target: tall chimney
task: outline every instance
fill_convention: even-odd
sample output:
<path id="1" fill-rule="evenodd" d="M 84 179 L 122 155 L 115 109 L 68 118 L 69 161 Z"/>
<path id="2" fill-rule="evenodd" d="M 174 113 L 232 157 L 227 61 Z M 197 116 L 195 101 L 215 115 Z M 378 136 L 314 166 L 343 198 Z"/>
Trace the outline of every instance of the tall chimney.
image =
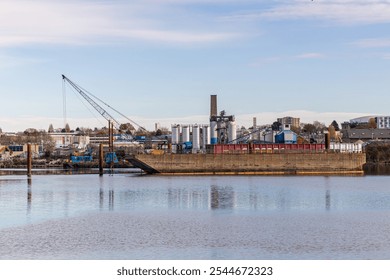
<path id="1" fill-rule="evenodd" d="M 217 108 L 217 95 L 211 95 L 210 112 L 210 117 L 216 116 L 218 115 Z"/>

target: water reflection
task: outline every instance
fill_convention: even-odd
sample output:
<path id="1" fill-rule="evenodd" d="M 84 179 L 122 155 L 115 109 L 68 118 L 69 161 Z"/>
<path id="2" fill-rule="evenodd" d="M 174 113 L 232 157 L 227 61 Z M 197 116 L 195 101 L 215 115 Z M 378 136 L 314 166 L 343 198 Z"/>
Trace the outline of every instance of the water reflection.
<path id="1" fill-rule="evenodd" d="M 189 189 L 184 187 L 182 188 L 174 187 L 170 187 L 166 190 L 156 190 L 156 197 L 152 201 L 156 204 L 164 203 L 165 198 L 164 197 L 166 194 L 167 204 L 168 208 L 173 209 L 208 209 L 210 204 L 209 194 L 209 190 L 206 188 L 201 188 Z M 136 194 L 139 195 L 139 193 Z"/>
<path id="2" fill-rule="evenodd" d="M 241 189 L 231 186 L 226 186 L 214 185 L 194 188 L 182 187 L 156 187 L 151 189 L 145 188 L 116 188 L 109 186 L 108 190 L 101 179 L 99 185 L 95 192 L 92 186 L 88 191 L 78 191 L 78 189 L 67 188 L 59 190 L 50 189 L 36 193 L 35 196 L 37 208 L 44 208 L 48 212 L 61 205 L 64 216 L 76 208 L 91 207 L 95 204 L 100 211 L 120 209 L 152 208 L 161 207 L 169 209 L 190 209 L 233 210 L 237 209 L 241 210 L 260 211 L 286 211 L 310 209 L 324 209 L 329 212 L 332 206 L 331 191 L 327 186 L 323 191 L 321 196 L 318 192 L 318 203 L 316 203 L 316 194 L 311 191 L 305 193 L 300 190 L 293 191 L 287 187 L 271 189 L 266 186 L 258 186 Z M 31 213 L 32 203 L 32 183 L 29 179 L 27 186 L 27 213 Z"/>
<path id="3" fill-rule="evenodd" d="M 109 210 L 112 210 L 110 211 L 114 210 L 114 191 L 115 190 L 111 189 L 109 191 Z"/>
<path id="4" fill-rule="evenodd" d="M 108 191 L 108 209 L 111 211 L 115 210 L 114 209 L 114 199 L 115 197 L 113 188 Z M 99 208 L 100 210 L 104 210 L 105 209 L 104 205 L 104 201 L 105 193 L 103 188 L 100 188 L 99 191 L 99 198 L 98 196 L 99 204 Z"/>
<path id="5" fill-rule="evenodd" d="M 31 212 L 32 196 L 31 178 L 28 179 L 27 192 L 27 214 L 30 214 Z"/>
<path id="6" fill-rule="evenodd" d="M 356 177 L 199 177 L 164 177 L 106 176 L 102 178 L 96 175 L 33 176 L 34 183 L 24 175 L 17 177 L 0 177 L 0 230 L 1 258 L 67 258 L 174 258 L 248 258 L 260 259 L 275 258 L 327 258 L 331 257 L 362 258 L 389 257 L 390 243 L 386 234 L 389 229 L 390 193 L 387 177 L 376 176 Z M 49 234 L 51 238 L 43 238 Z"/>
<path id="7" fill-rule="evenodd" d="M 100 210 L 103 210 L 104 206 L 104 192 L 103 188 L 100 188 L 99 191 L 99 206 Z"/>
<path id="8" fill-rule="evenodd" d="M 331 207 L 331 201 L 330 190 L 326 190 L 325 199 L 325 206 L 326 210 L 328 210 L 329 211 Z"/>
<path id="9" fill-rule="evenodd" d="M 325 177 L 325 182 L 324 180 L 325 188 L 325 209 L 328 211 L 332 210 L 331 209 L 331 200 L 330 185 L 331 185 L 330 181 L 330 177 L 326 176 L 328 177 Z"/>
<path id="10" fill-rule="evenodd" d="M 210 203 L 211 209 L 233 209 L 235 206 L 235 193 L 233 188 L 231 187 L 221 187 L 214 185 L 212 185 L 210 189 L 210 197 L 211 195 Z"/>
<path id="11" fill-rule="evenodd" d="M 330 212 L 334 213 L 348 209 L 390 209 L 390 190 L 384 186 L 387 178 L 373 177 L 349 178 L 345 177 L 259 178 L 241 179 L 209 178 L 196 180 L 189 178 L 177 178 L 108 176 L 102 177 L 85 175 L 63 176 L 36 176 L 26 182 L 26 177 L 0 179 L 0 221 L 7 218 L 9 223 L 25 221 L 27 214 L 31 220 L 71 217 L 81 213 L 97 211 L 102 212 L 109 211 L 113 212 L 126 211 L 152 211 L 156 209 L 173 212 L 179 210 L 203 211 L 218 210 L 230 213 L 244 211 L 254 214 L 258 213 L 303 211 Z"/>

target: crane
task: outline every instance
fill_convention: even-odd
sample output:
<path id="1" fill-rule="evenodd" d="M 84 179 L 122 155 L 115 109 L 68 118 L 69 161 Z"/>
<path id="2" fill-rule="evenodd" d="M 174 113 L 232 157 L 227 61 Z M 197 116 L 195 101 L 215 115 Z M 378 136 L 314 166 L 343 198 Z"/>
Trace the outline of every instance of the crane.
<path id="1" fill-rule="evenodd" d="M 62 75 L 63 80 L 65 83 L 65 81 L 69 83 L 80 95 L 90 103 L 92 107 L 100 113 L 106 120 L 111 122 L 114 124 L 115 128 L 119 130 L 120 128 L 120 123 L 113 117 L 103 108 L 97 103 L 80 87 L 64 75 Z"/>
<path id="2" fill-rule="evenodd" d="M 101 115 L 109 122 L 109 152 L 106 156 L 106 162 L 112 163 L 117 161 L 116 156 L 114 151 L 113 153 L 113 127 L 120 131 L 121 124 L 109 113 L 102 107 L 92 98 L 94 98 L 122 116 L 140 128 L 141 130 L 146 131 L 146 129 L 136 123 L 97 97 L 83 89 L 64 75 L 62 75 L 63 83 L 68 82 L 87 102 Z M 65 117 L 65 111 L 64 114 Z M 65 109 L 65 104 L 64 107 Z"/>
<path id="3" fill-rule="evenodd" d="M 95 98 L 97 100 L 120 115 L 136 126 L 141 130 L 146 132 L 147 130 L 143 127 L 120 112 L 96 96 L 89 92 L 88 92 L 72 81 L 64 75 L 62 75 L 63 80 L 65 83 L 65 81 L 69 83 L 80 95 L 90 103 L 92 107 L 96 110 L 108 121 L 112 122 L 117 130 L 120 130 L 120 123 L 111 115 L 94 100 L 91 97 Z"/>

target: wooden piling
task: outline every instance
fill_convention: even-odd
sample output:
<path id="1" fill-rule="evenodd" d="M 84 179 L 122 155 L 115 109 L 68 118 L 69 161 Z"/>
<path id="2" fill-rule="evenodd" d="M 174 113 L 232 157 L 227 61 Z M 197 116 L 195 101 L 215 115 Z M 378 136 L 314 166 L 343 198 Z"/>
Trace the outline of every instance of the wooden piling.
<path id="1" fill-rule="evenodd" d="M 31 145 L 29 142 L 27 145 L 27 177 L 30 178 L 31 178 L 32 172 L 32 156 Z"/>
<path id="2" fill-rule="evenodd" d="M 325 149 L 328 150 L 330 149 L 330 133 L 327 131 L 324 132 L 325 136 Z"/>
<path id="3" fill-rule="evenodd" d="M 103 170 L 104 160 L 103 150 L 103 146 L 102 142 L 99 146 L 99 176 L 103 176 Z"/>

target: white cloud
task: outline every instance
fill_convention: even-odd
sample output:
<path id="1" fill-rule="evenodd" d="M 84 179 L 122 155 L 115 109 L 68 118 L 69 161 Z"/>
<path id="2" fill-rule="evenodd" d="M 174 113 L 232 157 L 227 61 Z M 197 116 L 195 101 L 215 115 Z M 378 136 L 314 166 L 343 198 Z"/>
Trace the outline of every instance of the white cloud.
<path id="1" fill-rule="evenodd" d="M 0 47 L 6 47 L 30 44 L 76 44 L 105 43 L 117 40 L 143 40 L 161 42 L 184 43 L 210 43 L 229 40 L 238 37 L 237 33 L 226 31 L 221 27 L 213 27 L 207 22 L 200 24 L 199 19 L 186 16 L 185 9 L 171 10 L 161 4 L 151 5 L 150 1 L 143 2 L 139 1 L 132 2 L 118 1 L 113 2 L 71 1 L 55 1 L 43 0 L 31 1 L 21 0 L 17 1 L 3 0 L 0 4 Z M 181 22 L 175 22 L 173 14 L 181 12 Z M 212 21 L 208 17 L 205 21 Z"/>
<path id="2" fill-rule="evenodd" d="M 324 58 L 324 54 L 318 53 L 302 53 L 304 54 L 296 55 L 295 58 L 300 59 L 311 59 Z"/>
<path id="3" fill-rule="evenodd" d="M 21 66 L 19 65 L 33 64 L 42 62 L 42 60 L 31 58 L 16 57 L 14 56 L 8 55 L 5 53 L 0 53 L 0 69 L 4 69 L 12 67 Z"/>
<path id="4" fill-rule="evenodd" d="M 248 64 L 251 67 L 263 67 L 269 64 L 281 62 L 279 61 L 287 61 L 294 60 L 299 59 L 297 60 L 308 59 L 317 59 L 326 58 L 325 54 L 313 52 L 307 52 L 309 53 L 304 53 L 296 55 L 290 56 L 276 56 L 270 57 L 258 58 Z"/>
<path id="5" fill-rule="evenodd" d="M 353 43 L 355 45 L 365 48 L 386 48 L 390 47 L 390 39 L 388 38 L 370 38 L 368 39 L 362 39 Z"/>
<path id="6" fill-rule="evenodd" d="M 272 7 L 264 10 L 244 12 L 226 17 L 223 19 L 230 20 L 259 20 L 263 19 L 272 20 L 284 20 L 299 19 L 324 20 L 333 22 L 337 22 L 345 24 L 363 24 L 386 23 L 390 22 L 390 1 L 368 0 L 349 0 L 331 0 L 327 1 L 321 0 L 314 1 L 292 0 L 287 1 L 279 1 Z"/>
<path id="7" fill-rule="evenodd" d="M 125 37 L 145 40 L 152 41 L 169 42 L 180 43 L 210 43 L 222 41 L 227 41 L 238 37 L 242 35 L 231 33 L 220 33 L 198 32 L 194 32 L 190 33 L 178 31 L 156 30 L 116 30 L 111 33 L 119 36 L 125 38 Z"/>
<path id="8" fill-rule="evenodd" d="M 253 117 L 256 117 L 258 125 L 268 124 L 272 124 L 277 118 L 286 116 L 299 117 L 302 123 L 310 123 L 317 121 L 324 123 L 328 125 L 335 119 L 339 124 L 354 118 L 369 115 L 378 115 L 372 113 L 362 112 L 364 113 L 344 112 L 320 112 L 300 110 L 292 110 L 281 112 L 262 112 L 247 114 L 236 115 L 236 123 L 240 126 L 250 127 L 253 122 Z M 28 128 L 42 129 L 47 130 L 50 124 L 53 124 L 54 128 L 64 128 L 64 119 L 60 118 L 35 116 L 20 116 L 11 118 L 5 117 L 1 117 L 1 127 L 4 132 L 14 132 L 23 131 Z M 134 116 L 129 117 L 148 130 L 154 130 L 155 123 L 159 123 L 162 127 L 166 127 L 170 129 L 172 124 L 209 124 L 209 115 L 191 115 L 193 116 L 162 118 L 146 118 Z M 106 126 L 104 120 L 99 121 L 95 118 L 67 118 L 67 122 L 73 130 L 79 127 L 86 127 L 93 128 Z M 119 122 L 128 123 L 127 119 L 118 119 Z"/>

